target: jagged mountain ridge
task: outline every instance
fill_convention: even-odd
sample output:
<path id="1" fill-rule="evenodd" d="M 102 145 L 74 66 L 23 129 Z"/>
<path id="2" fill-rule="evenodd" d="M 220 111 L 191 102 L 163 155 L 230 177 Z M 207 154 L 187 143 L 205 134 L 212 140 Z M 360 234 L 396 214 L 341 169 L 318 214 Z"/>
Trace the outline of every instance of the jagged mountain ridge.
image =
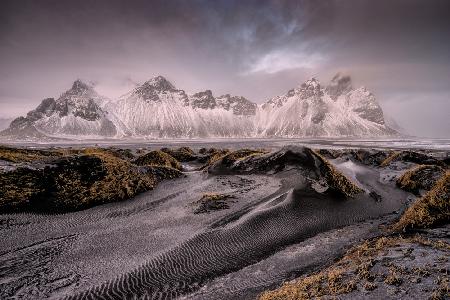
<path id="1" fill-rule="evenodd" d="M 132 136 L 162 138 L 221 137 L 231 137 L 238 136 L 247 137 L 251 136 L 253 128 L 252 116 L 248 116 L 249 106 L 256 105 L 244 98 L 222 96 L 216 99 L 209 90 L 188 96 L 184 90 L 178 90 L 161 75 L 148 81 L 119 98 L 117 102 L 112 102 L 105 107 L 119 117 L 131 132 Z"/>
<path id="2" fill-rule="evenodd" d="M 106 97 L 98 95 L 92 87 L 78 80 L 76 80 L 70 89 L 62 94 L 58 99 L 50 98 L 44 99 L 37 108 L 27 113 L 26 117 L 20 117 L 13 120 L 9 128 L 2 132 L 5 135 L 17 135 L 24 138 L 28 135 L 34 137 L 41 137 L 46 135 L 55 136 L 89 136 L 93 135 L 105 137 L 112 137 L 118 135 L 118 128 L 115 123 L 111 120 L 109 113 L 99 106 L 103 103 L 109 101 Z"/>
<path id="3" fill-rule="evenodd" d="M 383 113 L 373 94 L 364 87 L 356 89 L 352 87 L 350 77 L 337 74 L 328 86 L 323 88 L 318 80 L 314 78 L 308 80 L 295 89 L 289 90 L 286 94 L 275 97 L 263 104 L 256 117 L 256 123 L 258 135 L 267 136 L 283 136 L 287 137 L 306 136 L 324 136 L 328 137 L 351 136 L 379 136 L 396 134 L 396 132 L 385 125 Z"/>
<path id="4" fill-rule="evenodd" d="M 59 136 L 83 136 L 118 138 L 124 137 L 157 138 L 232 137 L 291 137 L 314 136 L 378 136 L 395 134 L 395 131 L 385 125 L 383 113 L 373 94 L 363 87 L 354 90 L 349 76 L 337 74 L 325 89 L 317 79 L 313 78 L 282 95 L 272 98 L 260 106 L 245 98 L 228 94 L 216 97 L 208 90 L 189 95 L 183 90 L 178 89 L 164 77 L 158 76 L 150 79 L 114 101 L 100 95 L 90 86 L 78 80 L 74 82 L 71 89 L 64 93 L 56 100 L 52 98 L 44 99 L 36 109 L 29 112 L 26 117 L 17 117 L 1 135 L 22 137 Z"/>

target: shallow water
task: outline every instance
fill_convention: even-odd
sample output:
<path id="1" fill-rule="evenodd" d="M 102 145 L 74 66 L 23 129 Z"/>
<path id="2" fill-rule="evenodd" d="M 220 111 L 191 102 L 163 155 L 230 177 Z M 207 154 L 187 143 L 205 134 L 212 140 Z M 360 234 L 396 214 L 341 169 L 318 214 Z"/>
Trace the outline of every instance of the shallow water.
<path id="1" fill-rule="evenodd" d="M 410 137 L 412 138 L 384 138 L 374 139 L 340 138 L 276 138 L 256 139 L 252 138 L 244 139 L 232 139 L 228 138 L 218 139 L 177 139 L 171 140 L 167 139 L 151 140 L 80 140 L 70 140 L 62 142 L 41 143 L 31 142 L 22 142 L 0 141 L 0 144 L 40 148 L 44 148 L 50 146 L 69 147 L 90 146 L 94 145 L 107 146 L 114 146 L 133 149 L 147 147 L 153 148 L 189 146 L 195 149 L 206 147 L 228 148 L 232 149 L 249 148 L 262 148 L 275 150 L 287 145 L 295 145 L 306 146 L 316 148 L 369 148 L 392 149 L 413 149 L 450 150 L 450 139 L 444 139 L 422 138 Z"/>

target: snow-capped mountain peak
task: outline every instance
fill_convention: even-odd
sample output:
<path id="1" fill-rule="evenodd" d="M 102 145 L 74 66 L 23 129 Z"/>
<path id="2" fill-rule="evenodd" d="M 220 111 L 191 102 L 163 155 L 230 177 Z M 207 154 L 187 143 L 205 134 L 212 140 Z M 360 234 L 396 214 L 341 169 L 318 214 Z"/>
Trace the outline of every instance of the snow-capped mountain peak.
<path id="1" fill-rule="evenodd" d="M 232 110 L 235 115 L 241 115 L 248 116 L 255 115 L 257 107 L 257 105 L 244 97 L 240 96 L 231 96 L 230 94 L 226 94 L 216 98 L 217 105 L 222 108 L 226 110 Z"/>
<path id="2" fill-rule="evenodd" d="M 85 83 L 79 79 L 76 79 L 72 85 L 72 88 L 65 93 L 76 95 L 82 95 L 93 91 L 93 87 L 92 86 Z"/>
<path id="3" fill-rule="evenodd" d="M 213 109 L 217 107 L 216 99 L 214 97 L 211 90 L 208 90 L 200 92 L 194 94 L 189 97 L 189 103 L 192 108 L 197 109 L 197 108 L 202 109 Z"/>
<path id="4" fill-rule="evenodd" d="M 300 98 L 305 99 L 309 98 L 314 96 L 319 97 L 323 95 L 323 92 L 321 88 L 320 81 L 315 78 L 311 78 L 302 83 L 299 88 L 296 89 L 296 93 L 299 94 Z"/>
<path id="5" fill-rule="evenodd" d="M 309 79 L 284 94 L 273 98 L 259 106 L 243 97 L 226 94 L 216 98 L 210 89 L 187 96 L 184 90 L 178 89 L 164 77 L 158 76 L 150 79 L 114 101 L 110 101 L 96 92 L 93 87 L 79 80 L 75 81 L 70 89 L 62 94 L 58 99 L 47 98 L 36 109 L 29 112 L 26 117 L 17 118 L 4 133 L 17 136 L 21 133 L 37 136 L 42 133 L 46 135 L 119 137 L 126 136 L 160 138 L 221 137 L 254 137 L 353 136 L 379 136 L 396 134 L 394 130 L 385 125 L 383 112 L 374 95 L 365 87 L 353 88 L 350 76 L 338 72 L 324 88 L 316 78 Z"/>
<path id="6" fill-rule="evenodd" d="M 162 76 L 157 76 L 145 82 L 141 85 L 136 87 L 130 92 L 120 98 L 127 98 L 132 97 L 139 98 L 143 100 L 148 102 L 153 101 L 161 101 L 160 93 L 168 93 L 178 91 L 173 84 L 168 81 L 167 79 Z"/>
<path id="7" fill-rule="evenodd" d="M 99 106 L 103 103 L 109 100 L 105 97 L 101 96 L 89 85 L 80 80 L 76 80 L 70 89 L 64 92 L 58 99 L 51 98 L 43 99 L 36 109 L 29 112 L 26 117 L 20 117 L 13 121 L 9 129 L 13 133 L 18 131 L 35 133 L 36 131 L 46 135 L 64 135 L 75 136 L 79 135 L 88 136 L 113 136 L 117 134 L 117 128 L 113 121 L 110 120 L 110 115 Z"/>
<path id="8" fill-rule="evenodd" d="M 350 136 L 373 135 L 377 136 L 394 134 L 393 130 L 385 126 L 383 113 L 373 94 L 364 87 L 353 89 L 350 76 L 339 73 L 335 75 L 328 86 L 324 89 L 316 78 L 309 79 L 299 86 L 283 95 L 272 98 L 263 105 L 257 117 L 257 131 L 264 135 L 287 136 Z"/>

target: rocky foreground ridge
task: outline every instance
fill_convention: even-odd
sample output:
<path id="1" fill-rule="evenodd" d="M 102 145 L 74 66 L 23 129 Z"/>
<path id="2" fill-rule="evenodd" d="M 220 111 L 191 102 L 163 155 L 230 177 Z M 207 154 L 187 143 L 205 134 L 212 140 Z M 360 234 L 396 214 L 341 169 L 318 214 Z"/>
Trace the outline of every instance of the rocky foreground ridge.
<path id="1" fill-rule="evenodd" d="M 447 299 L 448 295 L 450 194 L 449 154 L 443 152 L 354 149 L 336 150 L 286 146 L 273 152 L 264 149 L 168 148 L 62 148 L 36 149 L 1 147 L 0 154 L 0 232 L 5 242 L 3 246 L 0 298 L 43 298 L 48 297 L 73 299 L 100 298 L 114 295 L 118 298 L 141 298 L 168 295 L 190 299 L 236 299 L 277 299 L 344 298 Z M 163 254 L 149 258 L 149 245 L 161 250 Z M 120 259 L 105 260 L 105 255 L 118 255 Z M 113 264 L 123 259 L 130 260 L 119 266 Z M 193 226 L 199 226 L 197 231 L 185 231 Z M 115 244 L 113 253 L 107 251 Z"/>

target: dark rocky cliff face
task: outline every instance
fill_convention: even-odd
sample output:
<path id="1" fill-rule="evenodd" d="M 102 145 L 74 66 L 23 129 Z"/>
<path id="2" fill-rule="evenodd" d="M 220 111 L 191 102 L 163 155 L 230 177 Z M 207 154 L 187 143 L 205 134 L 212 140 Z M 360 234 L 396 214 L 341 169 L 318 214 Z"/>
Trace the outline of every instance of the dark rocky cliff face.
<path id="1" fill-rule="evenodd" d="M 223 108 L 227 110 L 228 110 L 232 109 L 234 114 L 237 115 L 255 115 L 256 113 L 257 105 L 254 103 L 243 97 L 239 96 L 231 96 L 230 94 L 226 94 L 217 98 L 218 104 Z"/>
<path id="2" fill-rule="evenodd" d="M 157 77 L 150 79 L 140 86 L 134 89 L 132 93 L 138 97 L 148 102 L 153 101 L 160 101 L 158 93 L 176 92 L 177 90 L 172 83 L 170 83 L 167 79 L 162 76 L 157 76 Z"/>
<path id="3" fill-rule="evenodd" d="M 217 107 L 216 99 L 214 97 L 211 90 L 206 90 L 206 91 L 196 93 L 196 94 L 192 95 L 190 100 L 190 104 L 193 108 L 208 109 L 213 109 Z"/>

